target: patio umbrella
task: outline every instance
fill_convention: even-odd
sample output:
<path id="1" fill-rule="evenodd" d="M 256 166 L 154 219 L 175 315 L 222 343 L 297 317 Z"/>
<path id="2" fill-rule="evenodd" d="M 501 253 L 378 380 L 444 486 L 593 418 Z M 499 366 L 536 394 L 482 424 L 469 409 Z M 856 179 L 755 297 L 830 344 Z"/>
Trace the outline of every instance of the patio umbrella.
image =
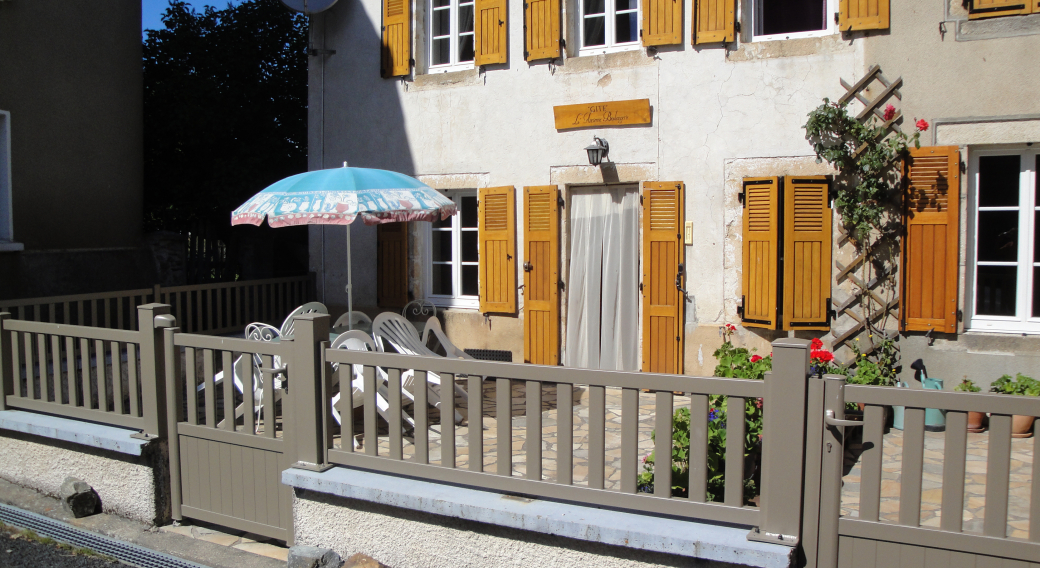
<path id="1" fill-rule="evenodd" d="M 352 284 L 350 238 L 350 226 L 359 216 L 366 225 L 411 221 L 433 221 L 442 220 L 456 213 L 455 203 L 428 186 L 407 175 L 383 170 L 348 167 L 344 161 L 344 167 L 305 172 L 281 180 L 265 188 L 232 212 L 232 225 L 249 224 L 260 226 L 266 216 L 270 227 L 306 225 L 347 225 L 347 280 L 348 310 L 352 311 Z"/>

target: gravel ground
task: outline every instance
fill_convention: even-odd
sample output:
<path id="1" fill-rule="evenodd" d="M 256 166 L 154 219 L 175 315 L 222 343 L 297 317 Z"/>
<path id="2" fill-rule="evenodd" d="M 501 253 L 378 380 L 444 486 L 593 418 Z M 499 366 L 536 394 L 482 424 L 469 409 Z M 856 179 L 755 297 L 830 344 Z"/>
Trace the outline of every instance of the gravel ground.
<path id="1" fill-rule="evenodd" d="M 73 568 L 101 568 L 122 567 L 126 565 L 114 560 L 103 557 L 87 555 L 73 547 L 59 544 L 52 540 L 20 532 L 9 526 L 0 526 L 0 567 L 25 568 L 37 567 L 46 568 L 52 567 Z"/>

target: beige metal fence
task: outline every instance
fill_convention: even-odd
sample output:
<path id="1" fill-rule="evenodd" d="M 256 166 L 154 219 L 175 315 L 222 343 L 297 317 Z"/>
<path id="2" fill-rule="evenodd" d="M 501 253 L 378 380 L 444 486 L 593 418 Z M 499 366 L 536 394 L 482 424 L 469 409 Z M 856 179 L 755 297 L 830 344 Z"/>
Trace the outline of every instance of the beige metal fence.
<path id="1" fill-rule="evenodd" d="M 295 307 L 312 300 L 314 296 L 314 274 L 304 276 L 169 287 L 154 286 L 153 288 L 100 293 L 11 300 L 0 300 L 0 312 L 10 312 L 14 319 L 39 322 L 71 324 L 112 329 L 138 330 L 138 321 L 135 313 L 138 306 L 153 302 L 170 304 L 183 329 L 193 333 L 221 334 L 235 331 L 254 321 L 279 325 L 286 314 Z"/>

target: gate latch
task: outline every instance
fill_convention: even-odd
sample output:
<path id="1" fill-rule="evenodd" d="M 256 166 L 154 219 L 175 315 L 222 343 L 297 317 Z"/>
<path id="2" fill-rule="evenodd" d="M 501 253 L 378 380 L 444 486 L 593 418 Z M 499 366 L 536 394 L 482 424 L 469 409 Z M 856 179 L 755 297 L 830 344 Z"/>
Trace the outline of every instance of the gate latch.
<path id="1" fill-rule="evenodd" d="M 854 427 L 863 425 L 862 421 L 851 420 L 837 419 L 834 410 L 825 410 L 825 421 L 827 425 L 834 426 Z"/>

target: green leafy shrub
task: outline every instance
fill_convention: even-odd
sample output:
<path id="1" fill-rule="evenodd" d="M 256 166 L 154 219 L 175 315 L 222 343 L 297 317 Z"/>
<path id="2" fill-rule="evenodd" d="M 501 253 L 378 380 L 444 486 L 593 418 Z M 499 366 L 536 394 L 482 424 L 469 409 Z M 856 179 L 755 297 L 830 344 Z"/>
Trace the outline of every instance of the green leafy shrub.
<path id="1" fill-rule="evenodd" d="M 1040 396 L 1040 382 L 1018 372 L 1013 380 L 1010 375 L 1005 374 L 992 384 L 991 391 L 997 393 L 1024 396 Z"/>
<path id="2" fill-rule="evenodd" d="M 981 388 L 976 385 L 972 380 L 968 379 L 963 379 L 961 383 L 956 386 L 954 390 L 958 392 L 980 392 Z"/>
<path id="3" fill-rule="evenodd" d="M 850 344 L 855 356 L 853 368 L 844 370 L 848 383 L 853 384 L 881 386 L 891 386 L 896 382 L 898 367 L 898 353 L 896 349 L 894 340 L 886 338 L 881 340 L 874 352 L 874 359 L 869 358 L 859 347 L 858 339 Z"/>

